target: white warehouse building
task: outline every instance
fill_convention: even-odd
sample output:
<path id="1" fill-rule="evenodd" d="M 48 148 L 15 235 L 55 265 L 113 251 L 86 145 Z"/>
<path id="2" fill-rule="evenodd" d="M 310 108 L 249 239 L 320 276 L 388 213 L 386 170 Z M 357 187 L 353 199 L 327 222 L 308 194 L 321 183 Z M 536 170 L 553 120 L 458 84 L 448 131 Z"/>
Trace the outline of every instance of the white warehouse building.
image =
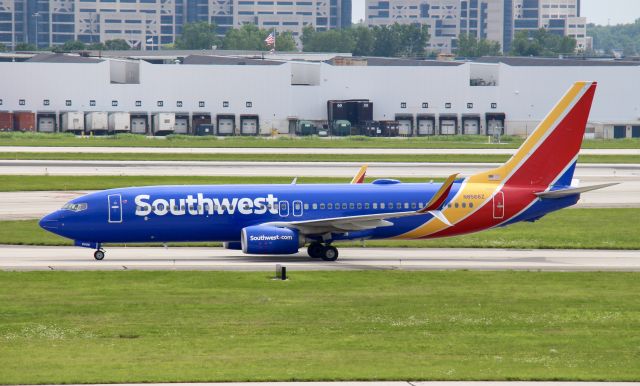
<path id="1" fill-rule="evenodd" d="M 185 57 L 181 64 L 153 64 L 144 60 L 87 58 L 75 56 L 52 55 L 47 57 L 37 56 L 27 62 L 0 62 L 0 112 L 34 114 L 35 130 L 48 131 L 88 130 L 82 117 L 98 132 L 98 118 L 109 115 L 109 123 L 126 121 L 115 130 L 149 134 L 172 132 L 190 134 L 196 132 L 196 127 L 209 124 L 219 134 L 293 134 L 300 121 L 312 121 L 318 128 L 329 123 L 328 101 L 364 100 L 371 111 L 370 121 L 399 121 L 401 135 L 460 134 L 492 134 L 497 131 L 510 135 L 528 135 L 575 80 L 596 80 L 599 84 L 590 118 L 587 136 L 609 138 L 640 137 L 640 62 L 628 62 L 519 58 L 489 58 L 474 62 L 456 62 L 371 58 L 340 58 L 324 61 L 285 60 L 195 55 Z"/>

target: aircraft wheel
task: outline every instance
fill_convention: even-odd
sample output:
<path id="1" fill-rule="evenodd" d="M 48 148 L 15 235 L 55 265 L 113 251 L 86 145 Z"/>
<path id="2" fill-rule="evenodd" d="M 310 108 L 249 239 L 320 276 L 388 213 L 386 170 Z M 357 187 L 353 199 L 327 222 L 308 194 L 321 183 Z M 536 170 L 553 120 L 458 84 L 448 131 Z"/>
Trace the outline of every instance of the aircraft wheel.
<path id="1" fill-rule="evenodd" d="M 313 258 L 321 258 L 323 253 L 324 246 L 320 243 L 316 242 L 312 242 L 308 247 L 307 251 L 310 257 Z"/>
<path id="2" fill-rule="evenodd" d="M 104 259 L 105 255 L 105 252 L 101 250 L 96 250 L 94 253 L 94 258 L 99 261 Z"/>
<path id="3" fill-rule="evenodd" d="M 338 252 L 337 248 L 334 247 L 329 245 L 329 246 L 324 247 L 323 253 L 321 257 L 323 261 L 336 261 L 338 257 Z"/>

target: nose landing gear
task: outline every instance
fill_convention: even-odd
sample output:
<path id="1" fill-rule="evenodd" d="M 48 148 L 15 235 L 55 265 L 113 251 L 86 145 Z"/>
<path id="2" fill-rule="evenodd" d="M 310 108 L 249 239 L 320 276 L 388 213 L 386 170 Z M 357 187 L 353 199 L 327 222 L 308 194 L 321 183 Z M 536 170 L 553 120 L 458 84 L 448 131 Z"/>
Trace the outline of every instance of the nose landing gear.
<path id="1" fill-rule="evenodd" d="M 99 261 L 104 259 L 105 255 L 105 251 L 103 249 L 99 249 L 94 252 L 94 258 Z"/>
<path id="2" fill-rule="evenodd" d="M 339 254 L 337 248 L 330 245 L 324 245 L 318 242 L 314 242 L 309 245 L 308 249 L 308 253 L 310 257 L 315 258 L 319 258 L 325 261 L 336 261 Z"/>

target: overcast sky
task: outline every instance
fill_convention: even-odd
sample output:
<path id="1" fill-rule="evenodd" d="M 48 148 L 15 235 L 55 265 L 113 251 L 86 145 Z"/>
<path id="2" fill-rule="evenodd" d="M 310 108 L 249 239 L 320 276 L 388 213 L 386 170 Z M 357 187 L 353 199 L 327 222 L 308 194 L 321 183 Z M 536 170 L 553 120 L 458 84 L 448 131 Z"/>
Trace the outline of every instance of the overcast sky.
<path id="1" fill-rule="evenodd" d="M 612 24 L 629 23 L 640 17 L 640 0 L 582 0 L 582 16 L 586 16 L 589 22 L 605 25 L 608 23 Z M 355 23 L 364 18 L 365 10 L 365 0 L 352 0 L 352 10 L 353 22 Z"/>

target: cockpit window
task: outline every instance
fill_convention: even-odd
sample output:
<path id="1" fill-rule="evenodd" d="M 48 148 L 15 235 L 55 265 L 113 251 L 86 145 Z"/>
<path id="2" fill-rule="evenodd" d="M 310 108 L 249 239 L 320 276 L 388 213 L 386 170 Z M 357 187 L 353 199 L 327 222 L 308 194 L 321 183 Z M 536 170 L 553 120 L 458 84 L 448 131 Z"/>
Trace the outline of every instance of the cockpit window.
<path id="1" fill-rule="evenodd" d="M 70 210 L 75 212 L 79 212 L 87 209 L 87 203 L 67 203 L 61 208 L 64 210 Z"/>

